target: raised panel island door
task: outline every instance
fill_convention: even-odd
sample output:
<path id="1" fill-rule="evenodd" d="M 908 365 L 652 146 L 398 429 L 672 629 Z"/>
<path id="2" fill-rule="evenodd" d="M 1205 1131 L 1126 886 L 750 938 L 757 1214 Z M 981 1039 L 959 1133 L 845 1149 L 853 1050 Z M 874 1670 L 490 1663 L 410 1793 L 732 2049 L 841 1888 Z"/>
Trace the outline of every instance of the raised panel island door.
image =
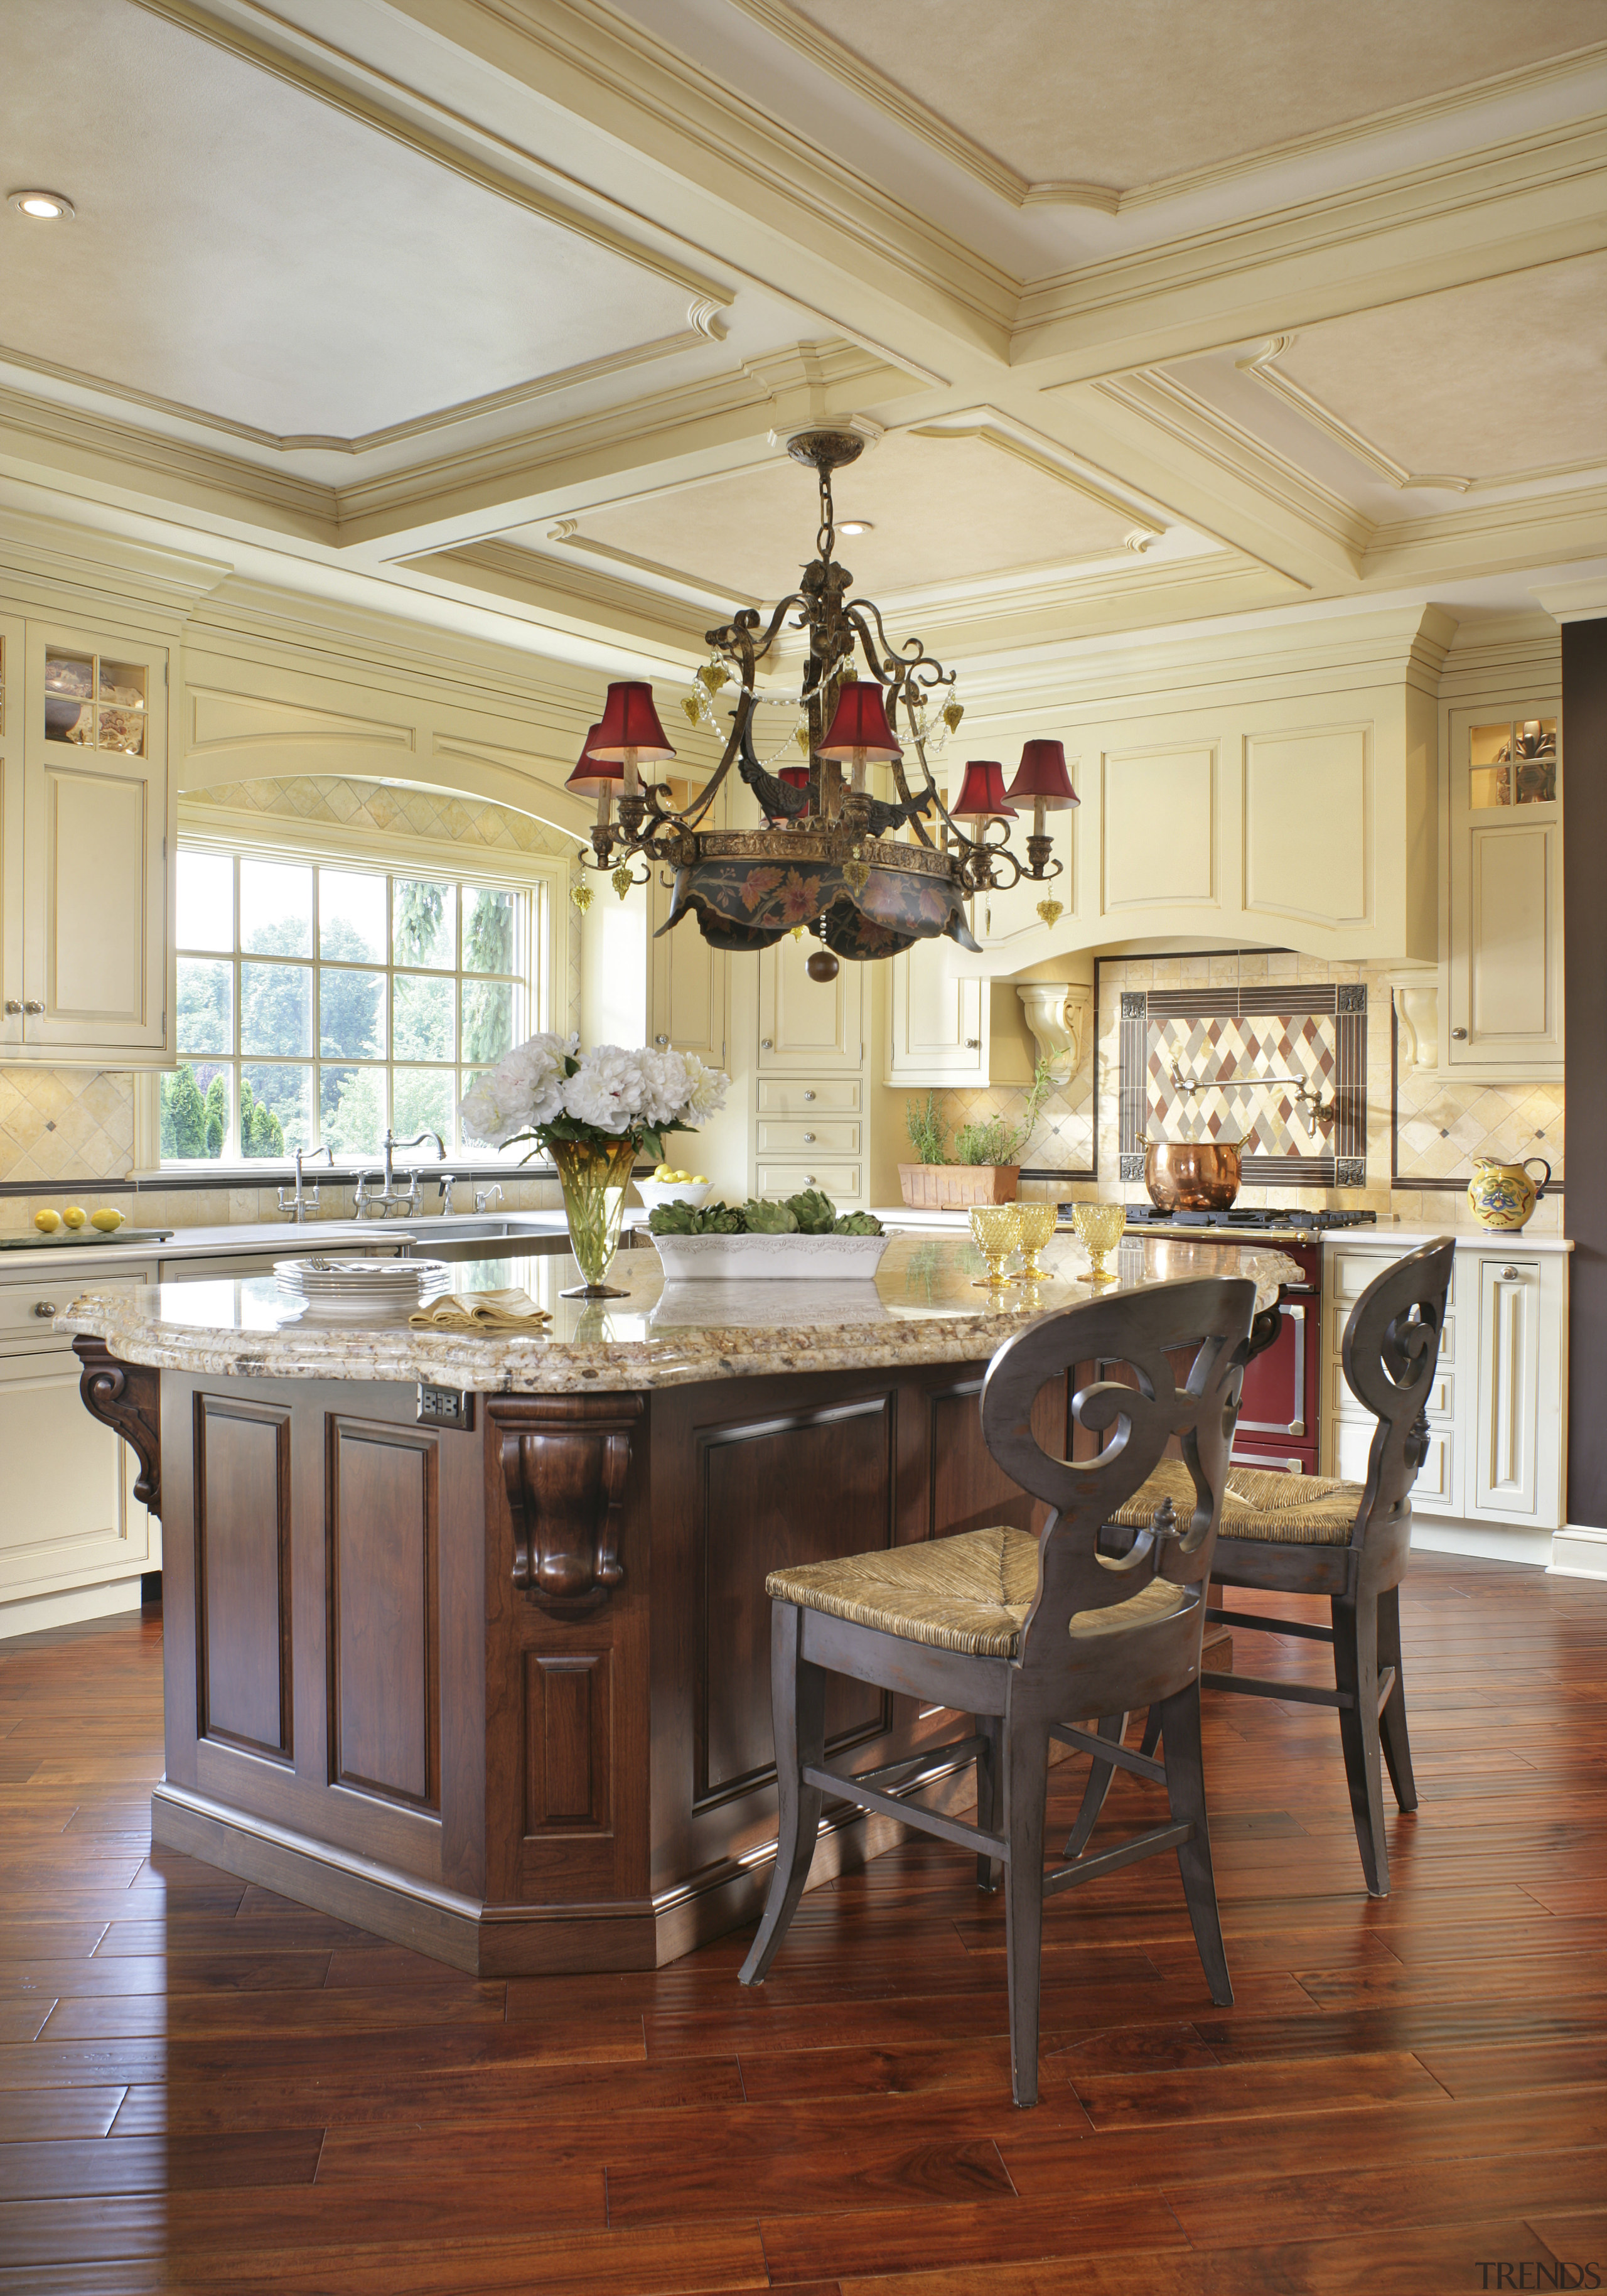
<path id="1" fill-rule="evenodd" d="M 1478 1386 L 1473 1438 L 1475 1455 L 1472 1494 L 1472 1512 L 1505 1520 L 1534 1518 L 1537 1508 L 1537 1439 L 1539 1422 L 1540 1269 L 1534 1260 L 1505 1261 L 1492 1254 L 1480 1260 L 1480 1279 Z"/>
<path id="2" fill-rule="evenodd" d="M 167 1029 L 167 772 L 165 656 L 90 635 L 46 635 L 29 626 L 29 723 L 24 783 L 24 1042 L 32 1046 L 81 1051 L 160 1053 Z M 53 686 L 71 673 L 83 692 L 58 693 Z"/>
<path id="3" fill-rule="evenodd" d="M 0 1053 L 23 1043 L 22 980 L 24 870 L 23 864 L 24 698 L 24 626 L 20 621 L 0 617 Z"/>

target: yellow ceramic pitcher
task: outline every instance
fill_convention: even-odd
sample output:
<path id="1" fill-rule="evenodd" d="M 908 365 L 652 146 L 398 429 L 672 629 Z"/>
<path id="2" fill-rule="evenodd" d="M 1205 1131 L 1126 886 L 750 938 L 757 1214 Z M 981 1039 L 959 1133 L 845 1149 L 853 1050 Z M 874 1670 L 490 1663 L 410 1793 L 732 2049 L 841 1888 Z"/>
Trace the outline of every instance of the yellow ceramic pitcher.
<path id="1" fill-rule="evenodd" d="M 1551 1168 L 1545 1159 L 1535 1155 L 1519 1163 L 1504 1163 L 1492 1158 L 1474 1157 L 1474 1175 L 1467 1188 L 1467 1201 L 1475 1218 L 1487 1229 L 1515 1231 L 1523 1228 L 1551 1177 Z M 1528 1165 L 1539 1162 L 1545 1177 L 1537 1186 L 1529 1175 Z"/>

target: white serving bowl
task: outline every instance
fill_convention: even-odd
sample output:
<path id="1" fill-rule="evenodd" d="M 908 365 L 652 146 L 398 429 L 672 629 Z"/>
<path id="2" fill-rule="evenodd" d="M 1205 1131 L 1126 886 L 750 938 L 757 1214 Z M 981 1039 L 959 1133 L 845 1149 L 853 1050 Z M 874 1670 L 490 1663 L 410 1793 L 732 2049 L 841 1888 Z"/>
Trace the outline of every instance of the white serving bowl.
<path id="1" fill-rule="evenodd" d="M 699 1235 L 652 1235 L 668 1283 L 707 1282 L 742 1283 L 778 1279 L 857 1283 L 873 1280 L 878 1264 L 892 1238 L 886 1233 L 879 1236 L 779 1234 Z"/>
<path id="2" fill-rule="evenodd" d="M 647 1178 L 639 1178 L 634 1183 L 642 1203 L 648 1212 L 676 1201 L 684 1201 L 696 1209 L 702 1209 L 716 1193 L 712 1183 L 661 1183 Z"/>

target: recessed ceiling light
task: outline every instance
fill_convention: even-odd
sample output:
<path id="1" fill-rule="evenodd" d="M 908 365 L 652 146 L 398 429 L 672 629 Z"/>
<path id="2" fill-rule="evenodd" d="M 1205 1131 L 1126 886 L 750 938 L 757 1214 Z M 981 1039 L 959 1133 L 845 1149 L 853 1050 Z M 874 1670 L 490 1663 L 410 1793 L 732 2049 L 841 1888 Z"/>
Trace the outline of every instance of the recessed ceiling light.
<path id="1" fill-rule="evenodd" d="M 40 189 L 21 189 L 7 194 L 9 202 L 25 216 L 37 220 L 72 219 L 76 214 L 75 207 L 64 195 Z"/>
<path id="2" fill-rule="evenodd" d="M 873 530 L 873 522 L 868 521 L 854 520 L 848 520 L 840 522 L 838 530 L 840 534 L 851 537 L 862 535 Z"/>

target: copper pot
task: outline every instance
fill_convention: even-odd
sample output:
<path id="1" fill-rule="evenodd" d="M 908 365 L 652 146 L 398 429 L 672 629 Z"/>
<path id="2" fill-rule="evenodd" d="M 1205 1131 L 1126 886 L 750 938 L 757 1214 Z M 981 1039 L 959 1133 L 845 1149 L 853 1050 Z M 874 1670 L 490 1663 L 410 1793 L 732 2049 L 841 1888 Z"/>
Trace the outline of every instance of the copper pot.
<path id="1" fill-rule="evenodd" d="M 1144 1185 L 1152 1202 L 1164 1213 L 1182 1210 L 1225 1210 L 1233 1204 L 1241 1185 L 1241 1143 L 1185 1143 L 1155 1142 L 1139 1137 L 1144 1154 Z"/>

